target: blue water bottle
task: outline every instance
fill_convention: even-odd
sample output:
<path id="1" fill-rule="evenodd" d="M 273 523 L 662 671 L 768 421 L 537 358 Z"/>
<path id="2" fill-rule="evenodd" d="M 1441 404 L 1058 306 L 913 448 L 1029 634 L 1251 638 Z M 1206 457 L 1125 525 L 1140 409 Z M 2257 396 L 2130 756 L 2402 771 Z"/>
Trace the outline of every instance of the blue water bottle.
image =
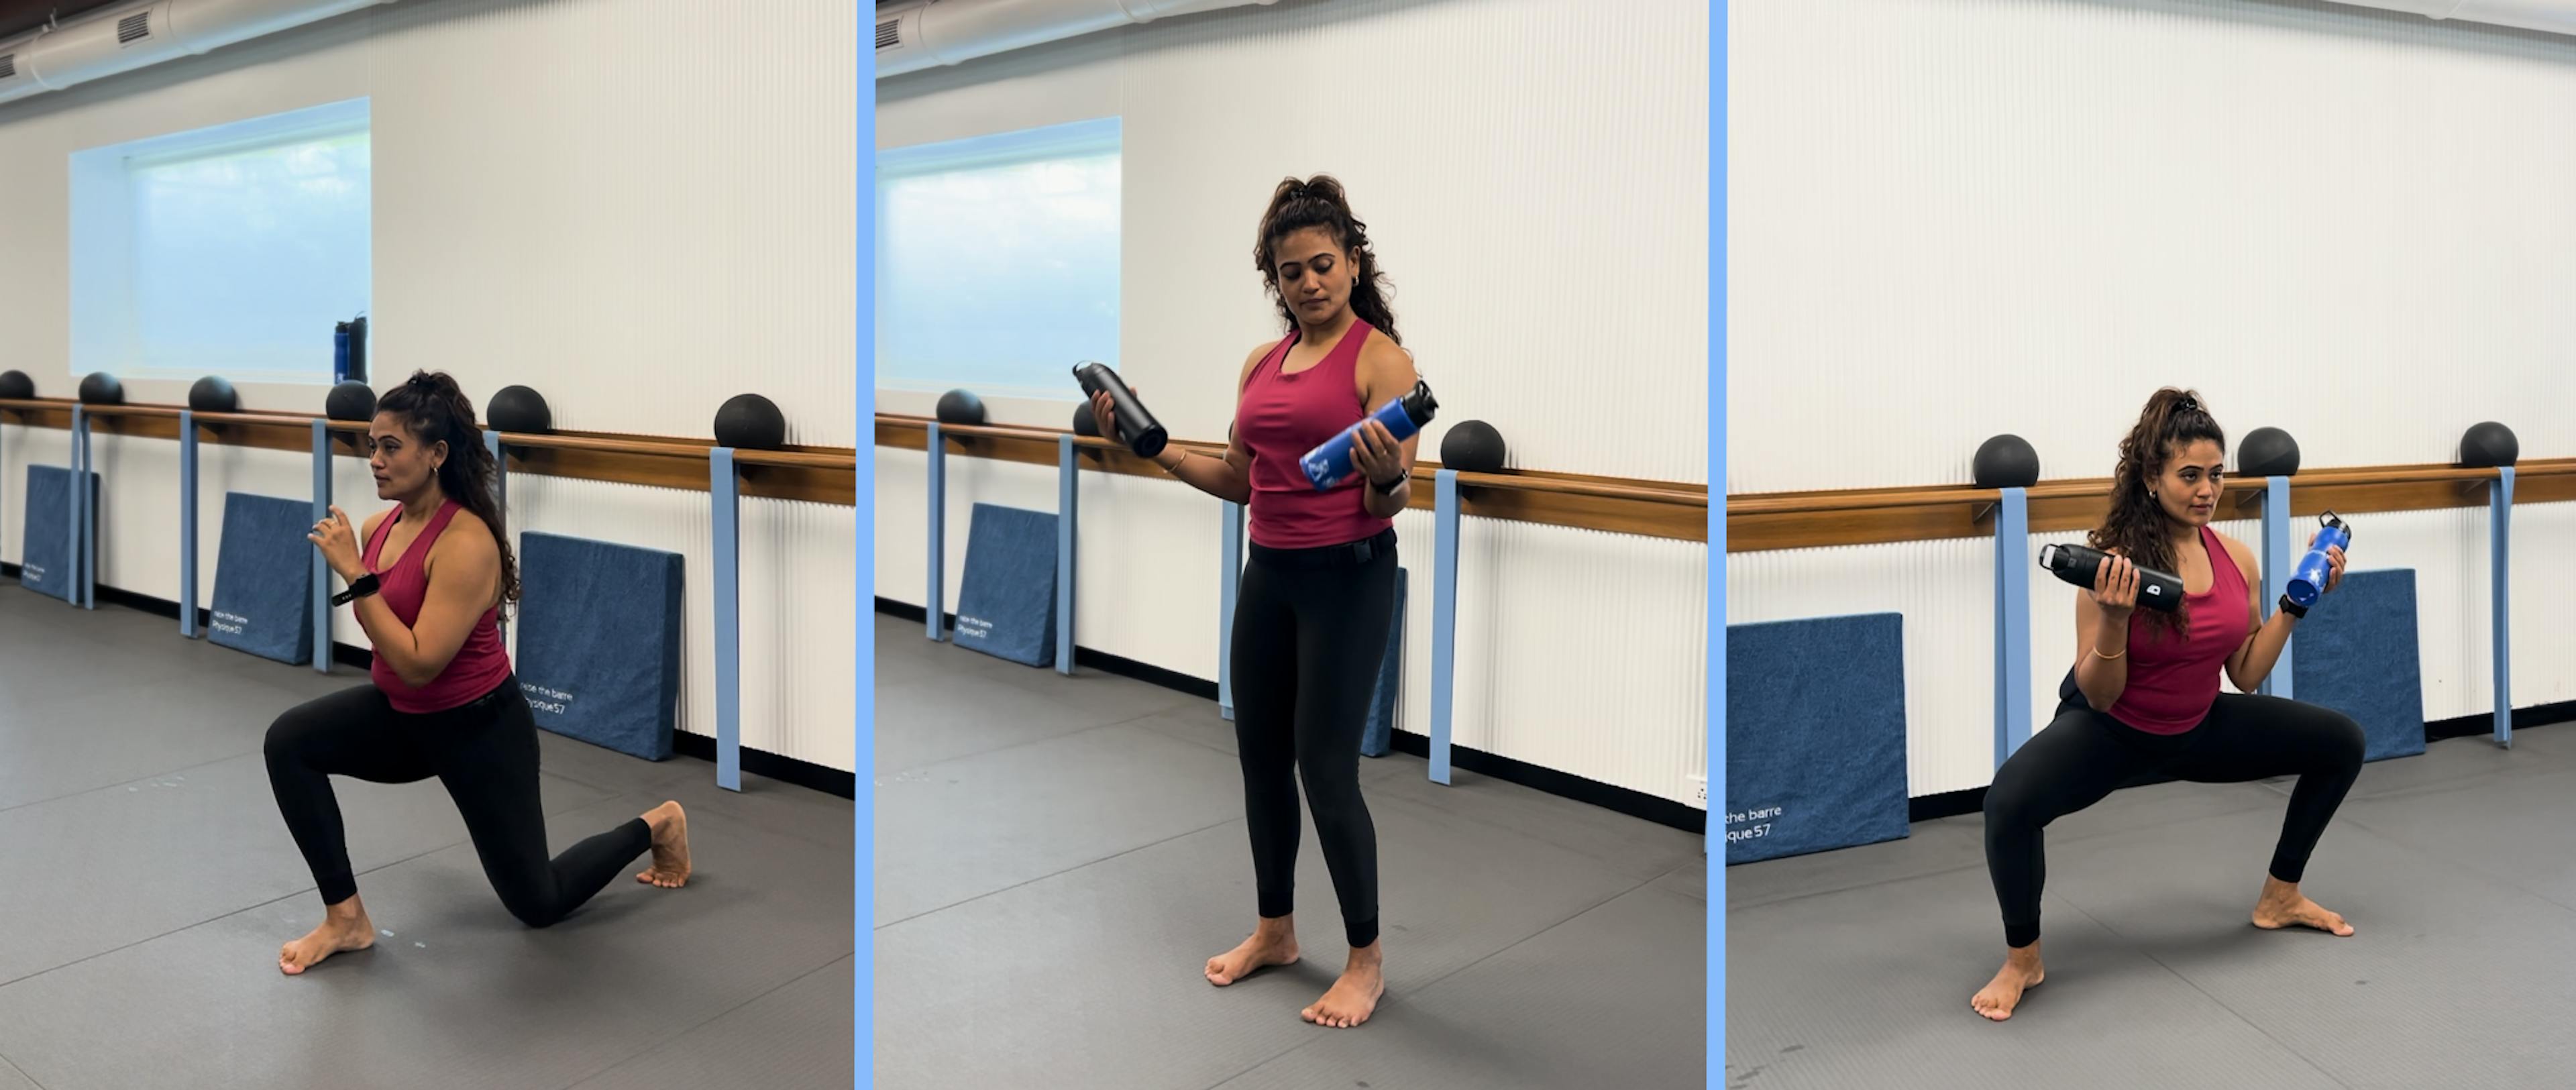
<path id="1" fill-rule="evenodd" d="M 2348 548 L 2350 534 L 2344 522 L 2331 511 L 2326 511 L 2321 520 L 2324 527 L 2311 548 L 2295 567 L 2287 585 L 2286 594 L 2293 604 L 2303 609 L 2312 607 L 2323 593 L 2331 572 L 2331 563 L 2327 549 L 2332 548 Z"/>
<path id="2" fill-rule="evenodd" d="M 1415 387 L 1403 397 L 1392 399 L 1363 421 L 1354 424 L 1306 454 L 1299 465 L 1317 491 L 1328 490 L 1353 472 L 1353 448 L 1359 428 L 1369 419 L 1375 419 L 1384 425 L 1398 443 L 1411 437 L 1432 420 L 1437 405 L 1426 383 L 1418 380 Z"/>

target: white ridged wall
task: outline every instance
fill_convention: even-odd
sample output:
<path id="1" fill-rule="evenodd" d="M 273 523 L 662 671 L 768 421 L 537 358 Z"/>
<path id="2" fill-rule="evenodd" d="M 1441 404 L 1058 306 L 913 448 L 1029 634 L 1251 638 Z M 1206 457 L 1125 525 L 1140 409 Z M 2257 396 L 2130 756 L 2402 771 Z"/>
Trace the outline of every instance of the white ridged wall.
<path id="1" fill-rule="evenodd" d="M 2118 441 L 2157 384 L 2198 387 L 2233 437 L 2270 425 L 2296 435 L 2308 467 L 2450 462 L 2468 425 L 2493 418 L 2514 427 L 2526 458 L 2576 456 L 2576 342 L 2566 338 L 2567 299 L 2576 296 L 2576 209 L 2563 192 L 2576 167 L 2576 41 L 2317 3 L 2060 0 L 1812 0 L 1730 7 L 1729 493 L 1966 483 L 1975 446 L 2000 431 L 2028 438 L 2049 477 L 2108 476 Z M 1911 786 L 1916 795 L 1981 786 L 1991 779 L 1992 542 L 1971 540 L 1729 556 L 1728 622 L 1898 609 L 1906 614 Z M 2354 568 L 2415 567 L 2427 719 L 2491 712 L 2485 509 L 2357 516 Z M 2524 707 L 2576 698 L 2576 580 L 2556 560 L 2576 550 L 2576 504 L 2518 505 L 2513 520 L 2513 704 Z M 2035 573 L 2033 699 L 2043 714 L 2069 661 L 2073 589 Z M 2259 522 L 2220 528 L 2259 544 Z"/>
<path id="2" fill-rule="evenodd" d="M 1455 421 L 1484 418 L 1506 434 L 1519 467 L 1692 482 L 1706 480 L 1707 6 L 1687 0 L 1626 3 L 1569 36 L 1566 7 L 1543 0 L 1282 0 L 1277 4 L 1167 20 L 880 82 L 878 146 L 896 147 L 1107 115 L 1124 118 L 1121 368 L 1177 436 L 1221 438 L 1231 418 L 1233 377 L 1246 351 L 1280 333 L 1251 261 L 1252 235 L 1273 184 L 1284 176 L 1331 172 L 1345 179 L 1392 281 L 1398 324 L 1444 407 L 1422 448 L 1429 457 Z M 1668 799 L 1691 800 L 1683 778 L 1704 768 L 1705 547 L 1614 535 L 1470 521 L 1463 537 L 1457 742 Z M 1079 643 L 1205 679 L 1217 676 L 1218 503 L 1170 482 L 1088 476 L 1085 480 Z M 877 458 L 877 594 L 918 605 L 924 597 L 922 455 L 881 450 Z M 1051 470 L 950 459 L 949 592 L 952 606 L 973 499 L 1053 510 Z M 1429 583 L 1412 590 L 1405 729 L 1427 730 Z M 1063 427 L 1073 402 L 986 401 L 997 421 Z M 1315 56 L 1341 58 L 1341 75 L 1289 90 L 1264 74 Z M 1427 515 L 1399 520 L 1406 566 L 1425 576 L 1431 535 Z M 880 410 L 929 414 L 934 396 L 879 391 Z"/>
<path id="3" fill-rule="evenodd" d="M 723 19 L 682 0 L 408 0 L 287 34 L 0 109 L 0 205 L 21 211 L 0 222 L 0 328 L 9 330 L 10 366 L 30 371 L 48 395 L 68 393 L 64 219 L 28 211 L 65 204 L 65 155 L 82 148 L 362 95 L 372 97 L 376 220 L 372 361 L 380 391 L 417 366 L 453 372 L 477 404 L 514 382 L 543 391 L 562 429 L 704 436 L 726 396 L 762 392 L 784 409 L 791 443 L 854 446 L 856 105 L 855 6 L 818 0 L 775 3 Z M 743 520 L 744 744 L 832 768 L 855 768 L 852 685 L 855 510 L 818 504 L 746 499 Z M 713 734 L 713 651 L 707 505 L 703 494 L 519 475 L 510 482 L 511 527 L 612 540 L 685 554 L 688 606 L 680 729 Z M 175 443 L 101 437 L 103 582 L 149 595 L 178 598 Z M 309 458 L 284 453 L 204 447 L 200 602 L 210 598 L 222 492 L 229 487 L 291 497 L 309 495 Z M 0 556 L 19 556 L 26 460 L 63 464 L 63 433 L 0 428 L 10 478 L 0 510 Z M 243 386 L 250 408 L 318 407 L 320 387 Z M 341 461 L 334 491 L 354 518 L 375 504 L 362 462 Z M 184 402 L 185 381 L 128 381 L 133 401 Z M 365 642 L 344 608 L 334 632 L 343 643 Z"/>

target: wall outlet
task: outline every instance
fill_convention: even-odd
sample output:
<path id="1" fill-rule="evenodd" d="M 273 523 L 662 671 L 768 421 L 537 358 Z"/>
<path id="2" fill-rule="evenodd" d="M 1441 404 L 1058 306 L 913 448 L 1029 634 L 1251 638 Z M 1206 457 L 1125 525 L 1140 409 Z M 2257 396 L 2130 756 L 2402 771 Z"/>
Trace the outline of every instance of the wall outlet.
<path id="1" fill-rule="evenodd" d="M 1686 784 L 1690 791 L 1693 801 L 1705 805 L 1707 801 L 1707 782 L 1705 776 L 1693 774 L 1685 777 Z"/>

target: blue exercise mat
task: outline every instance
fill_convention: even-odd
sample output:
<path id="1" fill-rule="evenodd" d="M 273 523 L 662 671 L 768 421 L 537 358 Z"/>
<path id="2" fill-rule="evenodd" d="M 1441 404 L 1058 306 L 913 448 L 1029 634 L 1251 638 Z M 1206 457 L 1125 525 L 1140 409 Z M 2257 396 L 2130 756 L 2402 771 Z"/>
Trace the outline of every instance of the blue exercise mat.
<path id="1" fill-rule="evenodd" d="M 313 629 L 312 584 L 315 548 L 307 538 L 314 521 L 311 501 L 226 492 L 208 629 L 209 642 L 269 659 L 298 665 L 311 662 Z"/>
<path id="2" fill-rule="evenodd" d="M 1712 810 L 1712 825 L 1722 822 L 1729 865 L 1904 838 L 1910 831 L 1901 615 L 1886 613 L 1733 625 L 1727 629 L 1726 760 L 1724 810 Z"/>
<path id="3" fill-rule="evenodd" d="M 1057 514 L 979 503 L 973 506 L 954 634 L 955 644 L 1029 666 L 1053 666 L 1055 657 L 1057 534 Z"/>
<path id="4" fill-rule="evenodd" d="M 540 728 L 656 762 L 672 756 L 679 686 L 684 558 L 678 553 L 528 531 L 519 537 L 522 596 L 515 623 L 517 676 Z"/>
<path id="5" fill-rule="evenodd" d="M 2297 700 L 2341 711 L 2361 724 L 2366 736 L 2365 760 L 2421 754 L 2426 746 L 2415 576 L 2412 568 L 2351 572 L 2300 621 L 2293 637 L 2291 696 Z"/>
<path id="6" fill-rule="evenodd" d="M 1398 566 L 1395 575 L 1394 602 L 1385 651 L 1378 671 L 1362 742 L 1362 755 L 1370 757 L 1382 756 L 1391 750 L 1391 736 L 1396 715 L 1402 677 L 1402 647 L 1406 606 L 1407 570 Z"/>
<path id="7" fill-rule="evenodd" d="M 26 589 L 69 602 L 75 601 L 75 583 L 69 534 L 73 523 L 71 482 L 72 470 L 61 466 L 29 465 L 24 504 L 21 581 Z M 93 512 L 97 510 L 99 478 L 95 472 L 88 474 Z M 94 564 L 96 553 L 94 541 L 89 552 Z"/>

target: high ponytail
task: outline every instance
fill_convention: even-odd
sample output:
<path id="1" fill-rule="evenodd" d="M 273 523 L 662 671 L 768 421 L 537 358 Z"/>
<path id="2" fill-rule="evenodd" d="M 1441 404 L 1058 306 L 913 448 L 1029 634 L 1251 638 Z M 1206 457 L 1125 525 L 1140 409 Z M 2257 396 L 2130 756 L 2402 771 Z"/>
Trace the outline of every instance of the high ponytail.
<path id="1" fill-rule="evenodd" d="M 506 604 L 519 602 L 521 587 L 503 511 L 495 496 L 499 469 L 476 423 L 474 407 L 453 378 L 442 372 L 415 371 L 401 386 L 386 394 L 378 403 L 377 412 L 397 415 L 418 444 L 447 443 L 448 454 L 436 473 L 443 494 L 481 519 L 494 535 L 501 559 L 502 600 Z"/>
<path id="2" fill-rule="evenodd" d="M 2120 442 L 2108 517 L 2089 535 L 2088 544 L 2097 549 L 2119 549 L 2135 566 L 2177 573 L 2172 521 L 2152 493 L 2173 453 L 2192 442 L 2209 439 L 2225 450 L 2226 435 L 2195 392 L 2167 386 L 2151 396 L 2129 434 Z M 2178 636 L 2188 631 L 2190 621 L 2187 601 L 2170 612 L 2142 611 L 2150 630 Z"/>
<path id="3" fill-rule="evenodd" d="M 1358 317 L 1398 344 L 1402 343 L 1387 296 L 1389 287 L 1366 233 L 1366 225 L 1353 214 L 1343 185 L 1329 174 L 1302 181 L 1291 176 L 1278 184 L 1258 227 L 1254 259 L 1288 331 L 1297 326 L 1294 310 L 1278 289 L 1275 244 L 1299 230 L 1322 227 L 1331 233 L 1356 266 L 1350 305 Z"/>

